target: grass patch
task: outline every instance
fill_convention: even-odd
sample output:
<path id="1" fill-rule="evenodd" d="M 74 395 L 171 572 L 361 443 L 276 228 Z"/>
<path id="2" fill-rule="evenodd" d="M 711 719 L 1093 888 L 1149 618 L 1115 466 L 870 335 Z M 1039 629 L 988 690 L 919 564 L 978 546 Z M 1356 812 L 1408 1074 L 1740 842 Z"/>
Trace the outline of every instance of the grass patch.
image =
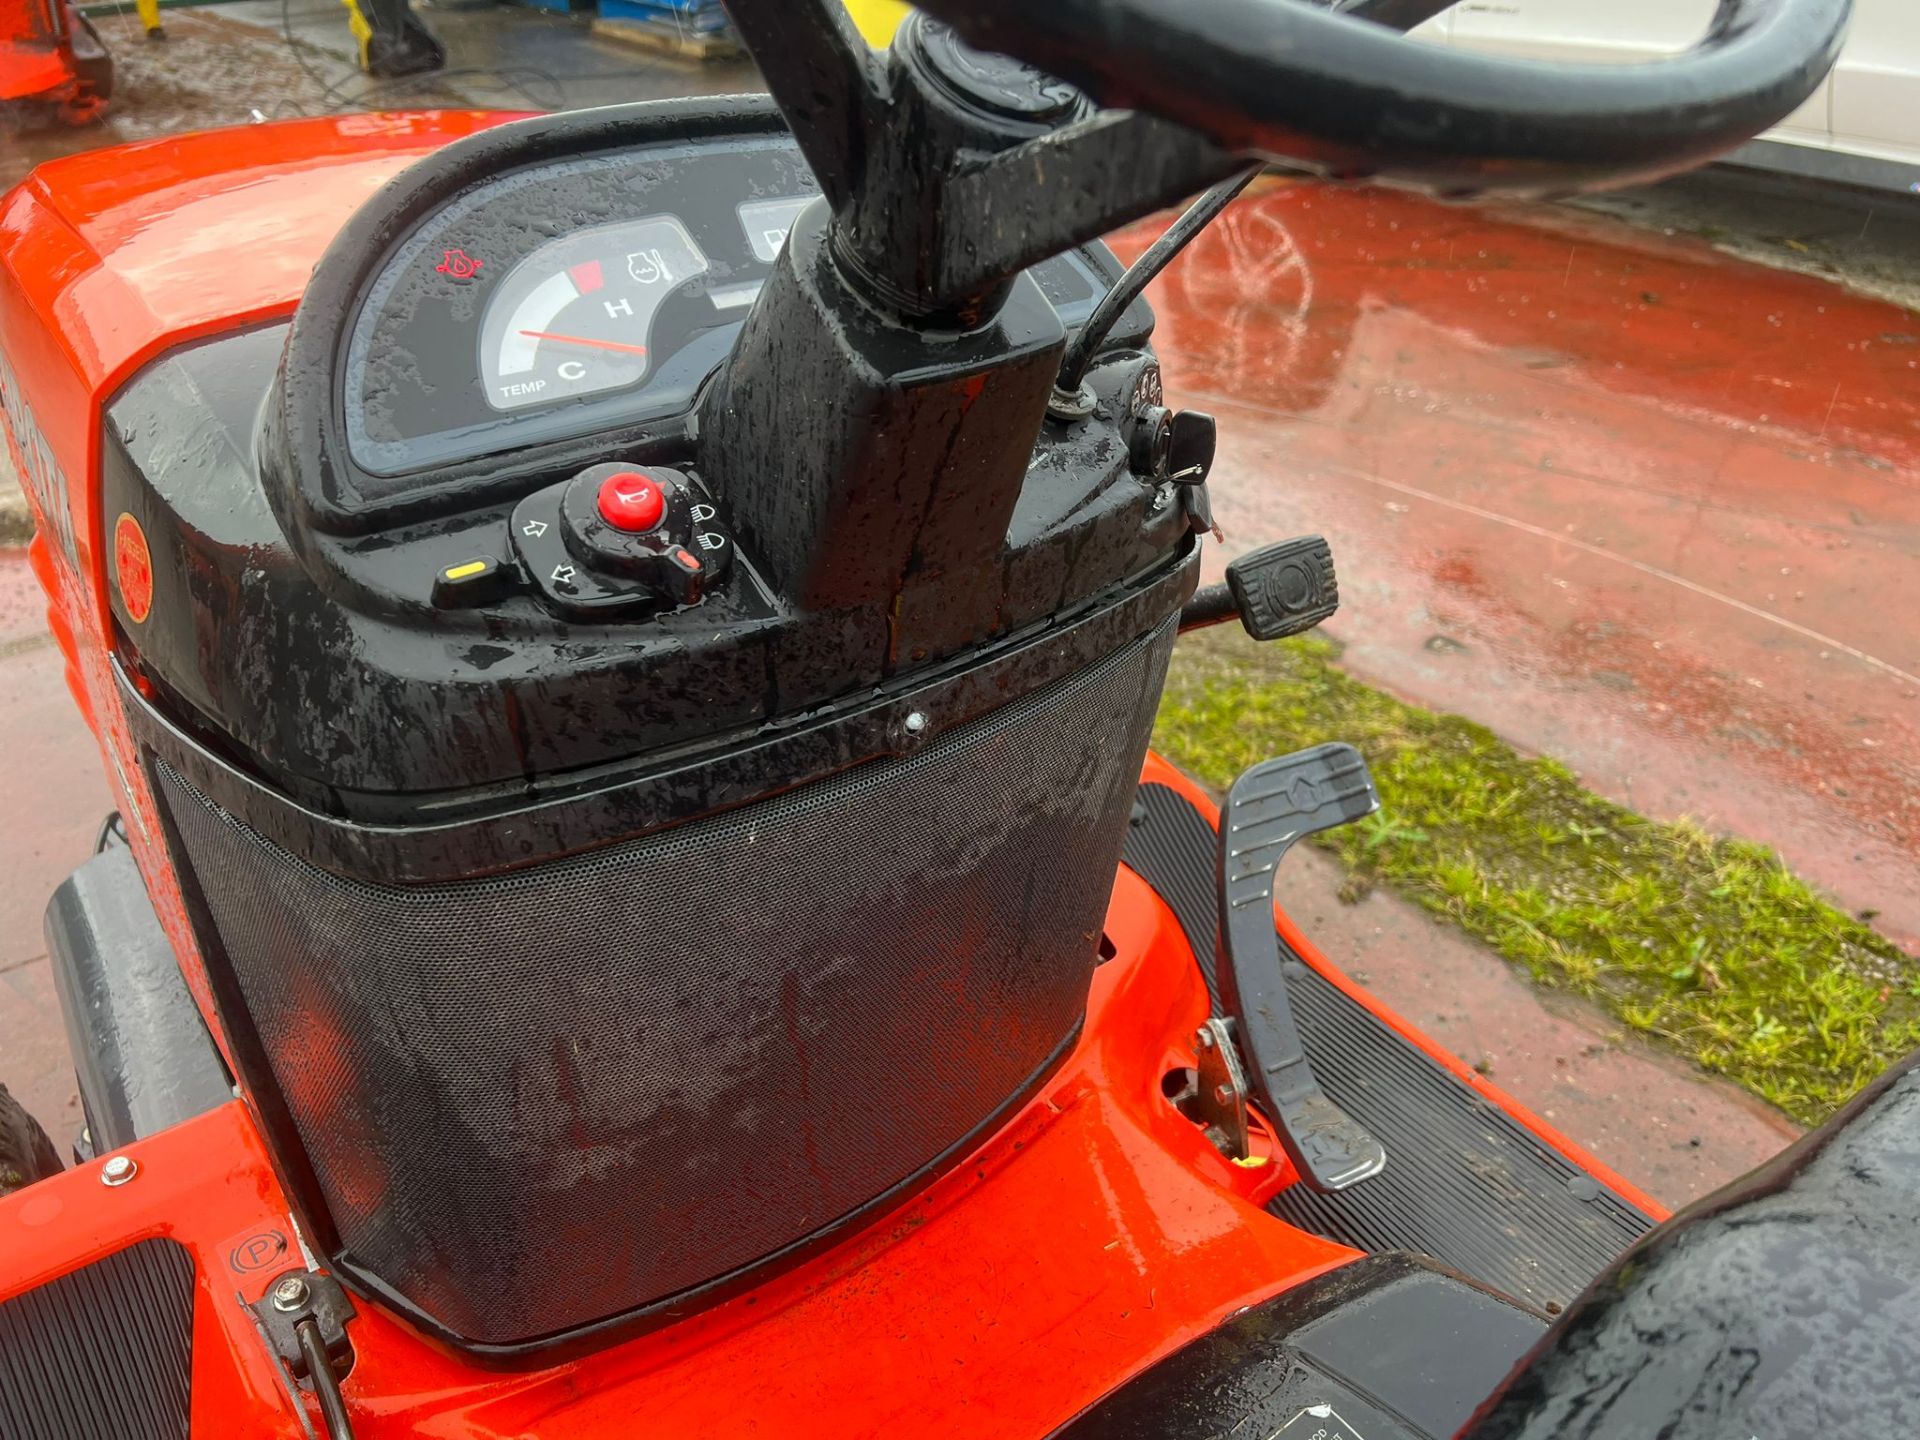
<path id="1" fill-rule="evenodd" d="M 1154 735 L 1157 749 L 1205 783 L 1222 790 L 1250 763 L 1322 741 L 1346 739 L 1365 753 L 1384 801 L 1380 813 L 1314 839 L 1346 865 L 1350 900 L 1382 883 L 1489 944 L 1543 983 L 1593 998 L 1633 1029 L 1660 1037 L 1709 1070 L 1728 1076 L 1805 1124 L 1816 1123 L 1897 1058 L 1920 1045 L 1920 965 L 1866 925 L 1829 905 L 1761 845 L 1714 837 L 1692 823 L 1651 821 L 1592 794 L 1562 764 L 1523 757 L 1478 724 L 1406 705 L 1336 670 L 1337 647 L 1320 636 L 1258 647 L 1224 628 L 1182 642 Z"/>

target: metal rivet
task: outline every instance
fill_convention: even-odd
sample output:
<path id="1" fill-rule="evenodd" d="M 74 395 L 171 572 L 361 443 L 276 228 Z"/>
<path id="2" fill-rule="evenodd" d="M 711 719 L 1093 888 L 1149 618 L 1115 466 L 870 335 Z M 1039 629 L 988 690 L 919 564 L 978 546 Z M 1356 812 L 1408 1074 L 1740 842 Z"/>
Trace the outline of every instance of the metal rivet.
<path id="1" fill-rule="evenodd" d="M 306 1305 L 310 1297 L 309 1286 L 300 1276 L 289 1276 L 277 1282 L 271 1293 L 272 1304 L 277 1311 L 292 1312 Z"/>
<path id="2" fill-rule="evenodd" d="M 904 727 L 908 734 L 917 735 L 924 732 L 929 722 L 926 713 L 918 711 L 914 711 L 905 716 Z"/>
<path id="3" fill-rule="evenodd" d="M 101 1177 L 104 1184 L 110 1187 L 122 1186 L 132 1180 L 138 1172 L 138 1164 L 131 1158 L 124 1155 L 116 1155 L 106 1160 L 102 1166 Z"/>

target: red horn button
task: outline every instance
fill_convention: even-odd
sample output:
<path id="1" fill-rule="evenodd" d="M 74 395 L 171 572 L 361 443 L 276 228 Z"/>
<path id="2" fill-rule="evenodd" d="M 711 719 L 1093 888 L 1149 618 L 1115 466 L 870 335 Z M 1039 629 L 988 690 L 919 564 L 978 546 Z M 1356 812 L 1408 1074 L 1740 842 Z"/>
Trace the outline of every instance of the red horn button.
<path id="1" fill-rule="evenodd" d="M 602 482 L 598 495 L 598 511 L 608 524 L 619 530 L 636 533 L 653 530 L 665 515 L 666 499 L 660 484 L 639 472 L 623 471 L 609 476 Z"/>

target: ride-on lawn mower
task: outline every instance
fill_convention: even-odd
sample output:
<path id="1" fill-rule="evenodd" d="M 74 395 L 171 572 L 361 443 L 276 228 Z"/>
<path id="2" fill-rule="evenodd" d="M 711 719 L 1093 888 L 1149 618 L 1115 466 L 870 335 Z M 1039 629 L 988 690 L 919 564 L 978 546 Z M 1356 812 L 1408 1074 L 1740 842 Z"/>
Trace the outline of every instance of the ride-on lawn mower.
<path id="1" fill-rule="evenodd" d="M 79 125 L 95 119 L 111 97 L 114 77 L 113 62 L 95 28 L 68 0 L 0 0 L 0 103 L 29 102 L 51 106 L 62 119 Z"/>
<path id="2" fill-rule="evenodd" d="M 1333 557 L 1314 536 L 1259 550 L 1196 592 L 1214 425 L 1162 395 L 1143 283 L 1264 162 L 1454 194 L 1563 192 L 1667 174 L 1765 130 L 1816 87 L 1838 47 L 1846 0 L 1728 0 L 1690 54 L 1644 67 L 1558 68 L 1425 48 L 1400 37 L 1435 0 L 1360 0 L 1339 12 L 1276 0 L 928 0 L 886 53 L 867 50 L 833 0 L 732 0 L 771 92 L 517 120 L 461 112 L 300 121 L 97 153 L 44 166 L 0 215 L 0 391 L 40 527 L 32 558 L 125 817 L 53 900 L 47 926 L 86 1103 L 80 1162 L 0 1199 L 0 1433 L 9 1436 L 1230 1436 L 1240 1440 L 1909 1436 L 1920 1432 L 1920 1081 L 1903 1068 L 1765 1169 L 1675 1218 L 1368 997 L 1274 905 L 1290 846 L 1378 804 L 1360 754 L 1333 744 L 1254 766 L 1217 808 L 1146 746 L 1175 634 L 1233 618 L 1259 638 L 1298 632 L 1334 607 Z M 1098 236 L 1199 190 L 1197 204 L 1124 273 Z"/>

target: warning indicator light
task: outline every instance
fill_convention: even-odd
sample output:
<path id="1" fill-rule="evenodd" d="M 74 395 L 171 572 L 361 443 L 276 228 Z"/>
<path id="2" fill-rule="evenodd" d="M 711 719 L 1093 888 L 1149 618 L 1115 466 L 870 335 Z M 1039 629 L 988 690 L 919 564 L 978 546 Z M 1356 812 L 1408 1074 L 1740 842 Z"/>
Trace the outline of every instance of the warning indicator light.
<path id="1" fill-rule="evenodd" d="M 465 560 L 443 568 L 435 576 L 432 595 L 433 602 L 442 608 L 483 603 L 498 597 L 505 588 L 511 574 L 497 558 L 481 556 Z"/>
<path id="2" fill-rule="evenodd" d="M 474 277 L 484 264 L 482 260 L 470 256 L 462 249 L 446 249 L 443 253 L 443 260 L 435 267 L 437 271 L 457 280 L 468 280 Z"/>

